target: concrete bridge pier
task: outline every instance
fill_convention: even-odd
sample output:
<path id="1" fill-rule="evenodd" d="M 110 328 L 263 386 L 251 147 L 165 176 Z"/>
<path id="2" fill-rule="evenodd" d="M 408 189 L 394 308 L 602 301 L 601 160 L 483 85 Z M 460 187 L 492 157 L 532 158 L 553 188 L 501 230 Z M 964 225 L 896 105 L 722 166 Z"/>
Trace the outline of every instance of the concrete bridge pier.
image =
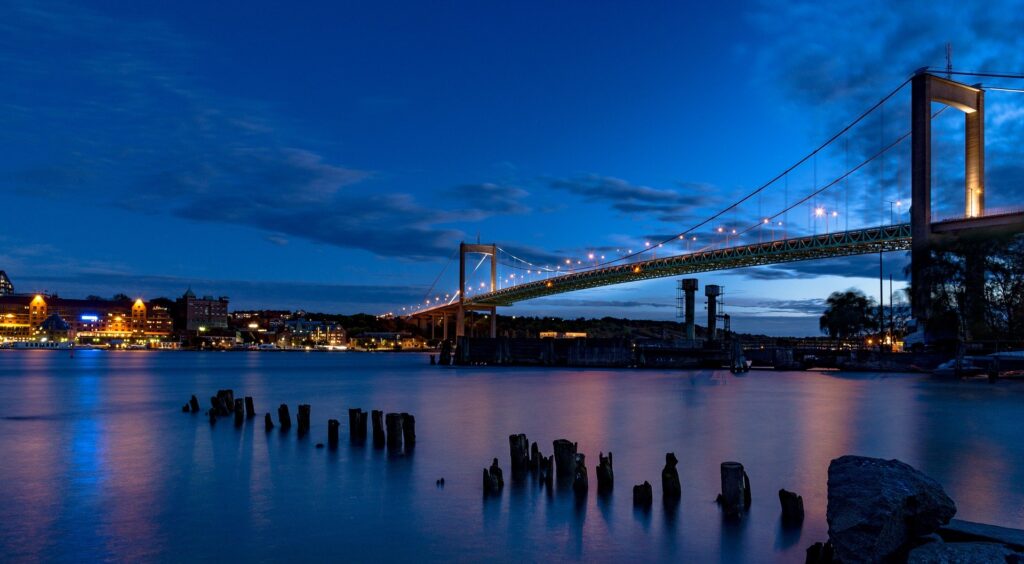
<path id="1" fill-rule="evenodd" d="M 705 288 L 705 294 L 708 300 L 708 321 L 707 328 L 708 332 L 707 341 L 715 341 L 717 336 L 717 315 L 718 297 L 721 293 L 721 287 L 718 285 L 707 285 Z"/>
<path id="2" fill-rule="evenodd" d="M 681 280 L 681 287 L 685 294 L 684 304 L 685 308 L 684 311 L 686 338 L 691 341 L 695 340 L 695 293 L 698 288 L 698 280 L 694 278 L 690 278 Z"/>

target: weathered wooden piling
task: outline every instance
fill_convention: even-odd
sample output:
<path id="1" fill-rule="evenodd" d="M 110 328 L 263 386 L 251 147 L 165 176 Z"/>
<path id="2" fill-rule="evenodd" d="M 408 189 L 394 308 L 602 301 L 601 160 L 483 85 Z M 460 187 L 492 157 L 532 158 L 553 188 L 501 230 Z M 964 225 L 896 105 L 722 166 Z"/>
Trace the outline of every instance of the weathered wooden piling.
<path id="1" fill-rule="evenodd" d="M 328 443 L 332 448 L 338 445 L 339 438 L 339 434 L 340 422 L 335 419 L 329 419 L 327 424 L 328 428 Z"/>
<path id="2" fill-rule="evenodd" d="M 354 443 L 361 443 L 365 441 L 367 434 L 366 423 L 368 414 L 359 408 L 349 408 L 349 421 L 350 441 Z"/>
<path id="3" fill-rule="evenodd" d="M 189 402 L 190 411 L 193 413 L 198 413 L 200 410 L 200 406 L 197 397 L 193 394 L 190 399 Z"/>
<path id="4" fill-rule="evenodd" d="M 587 493 L 588 487 L 588 477 L 585 462 L 585 455 L 582 453 L 576 453 L 574 459 L 573 490 L 578 495 L 583 495 Z"/>
<path id="5" fill-rule="evenodd" d="M 265 413 L 265 430 L 268 432 L 272 431 L 274 427 L 274 424 L 270 413 Z"/>
<path id="6" fill-rule="evenodd" d="M 633 488 L 633 502 L 634 506 L 642 508 L 650 508 L 653 502 L 653 490 L 652 485 L 646 481 L 642 484 L 636 485 Z"/>
<path id="7" fill-rule="evenodd" d="M 575 456 L 577 449 L 577 444 L 565 439 L 558 439 L 553 442 L 553 453 L 557 474 L 557 478 L 560 482 L 565 481 L 570 481 L 574 475 L 575 467 Z"/>
<path id="8" fill-rule="evenodd" d="M 739 515 L 749 507 L 750 501 L 749 480 L 742 464 L 730 461 L 720 463 L 721 493 L 718 499 L 723 510 L 728 515 Z"/>
<path id="9" fill-rule="evenodd" d="M 235 424 L 237 426 L 241 426 L 244 421 L 244 409 L 243 405 L 244 403 L 243 399 L 239 398 L 234 401 L 234 408 L 233 408 Z"/>
<path id="10" fill-rule="evenodd" d="M 498 465 L 498 459 L 494 458 L 490 467 L 483 470 L 483 490 L 485 496 L 494 495 L 500 495 L 504 484 L 502 472 Z"/>
<path id="11" fill-rule="evenodd" d="M 599 493 L 606 493 L 612 491 L 614 484 L 614 476 L 612 462 L 612 452 L 610 452 L 606 458 L 603 453 L 599 453 L 599 463 L 596 469 L 596 473 Z"/>
<path id="12" fill-rule="evenodd" d="M 252 418 L 256 417 L 256 414 L 254 406 L 254 399 L 250 396 L 246 396 L 244 401 L 245 401 L 246 418 Z"/>
<path id="13" fill-rule="evenodd" d="M 415 447 L 416 442 L 415 423 L 415 417 L 411 414 L 403 412 L 401 413 L 402 423 L 402 432 L 406 450 L 409 450 Z"/>
<path id="14" fill-rule="evenodd" d="M 400 413 L 387 413 L 385 416 L 385 424 L 387 435 L 387 445 L 390 450 L 396 450 L 402 448 L 402 418 Z"/>
<path id="15" fill-rule="evenodd" d="M 509 436 L 510 462 L 511 474 L 513 479 L 519 479 L 525 476 L 528 470 L 530 462 L 529 453 L 529 442 L 526 434 L 514 434 Z"/>
<path id="16" fill-rule="evenodd" d="M 311 409 L 309 404 L 301 404 L 298 406 L 297 421 L 298 433 L 301 435 L 308 434 L 310 427 L 310 421 Z"/>
<path id="17" fill-rule="evenodd" d="M 681 486 L 677 469 L 678 458 L 672 452 L 666 454 L 666 463 L 662 473 L 662 480 L 663 496 L 665 500 L 670 502 L 677 501 L 681 498 Z"/>
<path id="18" fill-rule="evenodd" d="M 225 416 L 233 412 L 235 403 L 234 401 L 233 390 L 229 389 L 224 390 L 218 390 L 216 397 L 218 401 L 218 415 Z"/>
<path id="19" fill-rule="evenodd" d="M 530 472 L 536 474 L 539 469 L 540 460 L 541 456 L 538 445 L 535 441 L 531 444 L 530 451 L 529 466 Z"/>
<path id="20" fill-rule="evenodd" d="M 549 486 L 553 483 L 554 473 L 554 457 L 553 455 L 546 457 L 539 455 L 538 469 L 537 470 L 538 482 Z"/>
<path id="21" fill-rule="evenodd" d="M 281 404 L 278 410 L 278 417 L 280 426 L 282 431 L 286 431 L 290 429 L 291 425 L 291 418 L 289 410 L 287 404 Z"/>
<path id="22" fill-rule="evenodd" d="M 804 516 L 804 509 L 802 496 L 784 489 L 779 489 L 779 497 L 781 506 L 783 523 L 793 525 L 802 523 Z"/>
<path id="23" fill-rule="evenodd" d="M 383 448 L 385 445 L 385 434 L 383 422 L 383 414 L 382 410 L 371 410 L 371 416 L 373 435 L 373 443 L 375 448 Z"/>

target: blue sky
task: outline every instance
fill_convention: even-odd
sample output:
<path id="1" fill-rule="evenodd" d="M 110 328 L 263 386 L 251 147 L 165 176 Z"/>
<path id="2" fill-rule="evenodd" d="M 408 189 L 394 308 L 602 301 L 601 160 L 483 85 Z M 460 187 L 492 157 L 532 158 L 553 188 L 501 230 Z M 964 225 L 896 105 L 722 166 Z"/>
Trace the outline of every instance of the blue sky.
<path id="1" fill-rule="evenodd" d="M 7 211 L 0 237 L 0 264 L 21 291 L 55 291 L 65 295 L 128 293 L 148 297 L 180 294 L 190 283 L 198 292 L 230 295 L 236 308 L 263 307 L 379 313 L 420 301 L 461 240 L 492 241 L 540 264 L 636 248 L 653 237 L 681 232 L 786 168 L 922 66 L 944 67 L 945 43 L 952 42 L 956 69 L 1024 71 L 1024 5 L 1017 0 L 986 3 L 984 11 L 956 2 L 705 3 L 517 2 L 154 3 L 13 1 L 0 3 L 0 186 Z M 723 283 L 736 328 L 745 331 L 814 334 L 822 301 L 830 292 L 855 286 L 877 294 L 877 256 L 703 275 L 702 283 Z M 715 226 L 743 226 L 792 202 L 907 129 L 906 89 L 844 140 L 743 206 L 726 214 Z M 888 221 L 887 202 L 909 198 L 904 146 L 813 202 L 839 213 L 829 230 Z M 673 318 L 675 281 L 667 279 L 554 297 L 516 306 L 507 313 Z M 989 92 L 987 122 L 989 203 L 1012 207 L 1024 189 L 1020 144 L 1024 136 L 1024 94 Z M 954 213 L 962 196 L 962 118 L 949 111 L 936 119 L 936 212 Z M 786 215 L 786 232 L 803 233 L 826 228 L 809 220 L 809 204 Z M 886 256 L 886 271 L 901 279 L 905 257 Z M 448 267 L 436 288 L 455 289 L 455 268 Z M 702 242 L 714 240 L 713 225 L 699 233 Z"/>

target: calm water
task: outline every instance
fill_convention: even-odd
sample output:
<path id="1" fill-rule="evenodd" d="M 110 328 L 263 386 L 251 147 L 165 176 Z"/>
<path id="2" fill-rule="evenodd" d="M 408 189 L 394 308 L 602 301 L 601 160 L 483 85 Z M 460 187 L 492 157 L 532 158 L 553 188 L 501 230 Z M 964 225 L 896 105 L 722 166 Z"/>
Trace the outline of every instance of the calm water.
<path id="1" fill-rule="evenodd" d="M 419 354 L 170 353 L 81 351 L 73 358 L 55 351 L 0 351 L 0 552 L 5 560 L 296 560 L 572 560 L 802 561 L 806 545 L 825 538 L 826 471 L 830 459 L 845 453 L 902 458 L 939 480 L 958 504 L 960 518 L 1024 527 L 1024 384 L 939 382 L 916 376 L 756 372 L 740 378 L 721 372 L 437 368 Z M 569 491 L 507 485 L 500 500 L 482 499 L 480 471 L 497 455 L 508 478 L 508 434 L 524 432 L 550 455 L 552 439 L 570 437 L 587 456 L 592 492 L 579 504 Z M 348 406 L 415 413 L 419 441 L 413 455 L 397 456 L 343 442 L 336 451 L 313 448 L 326 440 L 326 419 L 339 418 L 346 438 Z M 264 431 L 262 417 L 237 430 L 229 419 L 211 427 L 205 417 L 179 413 L 192 392 L 204 401 L 219 387 L 255 397 L 257 412 L 275 411 L 278 404 L 311 403 L 313 430 L 308 437 Z M 735 459 L 745 464 L 752 482 L 753 510 L 740 524 L 724 523 L 713 500 L 719 488 L 718 463 Z M 684 498 L 676 511 L 666 511 L 661 504 L 660 472 L 667 450 L 677 454 Z M 801 531 L 780 528 L 777 489 L 796 489 L 805 499 L 808 517 Z M 597 496 L 594 470 L 599 450 L 615 452 L 616 491 L 607 499 Z M 656 503 L 649 513 L 633 511 L 630 486 L 646 479 L 654 483 Z"/>

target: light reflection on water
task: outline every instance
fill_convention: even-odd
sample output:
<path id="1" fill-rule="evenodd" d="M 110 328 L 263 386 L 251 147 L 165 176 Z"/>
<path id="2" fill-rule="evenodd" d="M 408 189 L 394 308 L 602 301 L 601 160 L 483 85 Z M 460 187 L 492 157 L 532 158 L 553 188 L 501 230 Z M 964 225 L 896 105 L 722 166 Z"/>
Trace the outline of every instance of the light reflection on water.
<path id="1" fill-rule="evenodd" d="M 179 560 L 187 558 L 274 561 L 315 558 L 448 560 L 677 559 L 708 561 L 802 561 L 806 546 L 825 537 L 826 472 L 829 460 L 846 452 L 903 459 L 939 480 L 959 505 L 958 517 L 1013 526 L 1024 526 L 1024 447 L 1020 411 L 1024 384 L 940 382 L 917 376 L 755 372 L 741 378 L 721 371 L 633 371 L 462 368 L 428 367 L 424 355 L 353 354 L 78 352 L 74 359 L 55 351 L 2 351 L 0 363 L 0 554 L 14 560 Z M 496 455 L 509 477 L 507 436 L 521 431 L 550 455 L 553 438 L 571 438 L 586 455 L 592 488 L 585 500 L 578 501 L 567 486 L 544 492 L 531 483 L 507 485 L 500 499 L 482 498 L 479 472 Z M 337 450 L 313 448 L 326 439 L 326 419 L 338 418 L 346 437 L 348 407 L 414 412 L 419 442 L 413 453 L 399 456 L 343 442 Z M 308 437 L 264 431 L 262 416 L 238 429 L 227 418 L 211 428 L 205 417 L 180 414 L 180 406 L 194 392 L 205 406 L 217 388 L 234 388 L 236 396 L 253 395 L 260 415 L 282 404 L 311 403 L 314 427 Z M 726 459 L 743 461 L 751 478 L 754 504 L 740 523 L 724 522 L 713 502 L 719 486 L 718 464 Z M 808 517 L 801 531 L 781 528 L 776 492 L 781 486 L 803 494 Z M 684 498 L 674 510 L 661 504 L 660 471 L 669 450 L 677 454 Z M 597 496 L 594 471 L 599 452 L 615 452 L 616 489 L 610 497 Z M 654 485 L 656 502 L 649 513 L 632 508 L 631 487 L 646 479 Z"/>

